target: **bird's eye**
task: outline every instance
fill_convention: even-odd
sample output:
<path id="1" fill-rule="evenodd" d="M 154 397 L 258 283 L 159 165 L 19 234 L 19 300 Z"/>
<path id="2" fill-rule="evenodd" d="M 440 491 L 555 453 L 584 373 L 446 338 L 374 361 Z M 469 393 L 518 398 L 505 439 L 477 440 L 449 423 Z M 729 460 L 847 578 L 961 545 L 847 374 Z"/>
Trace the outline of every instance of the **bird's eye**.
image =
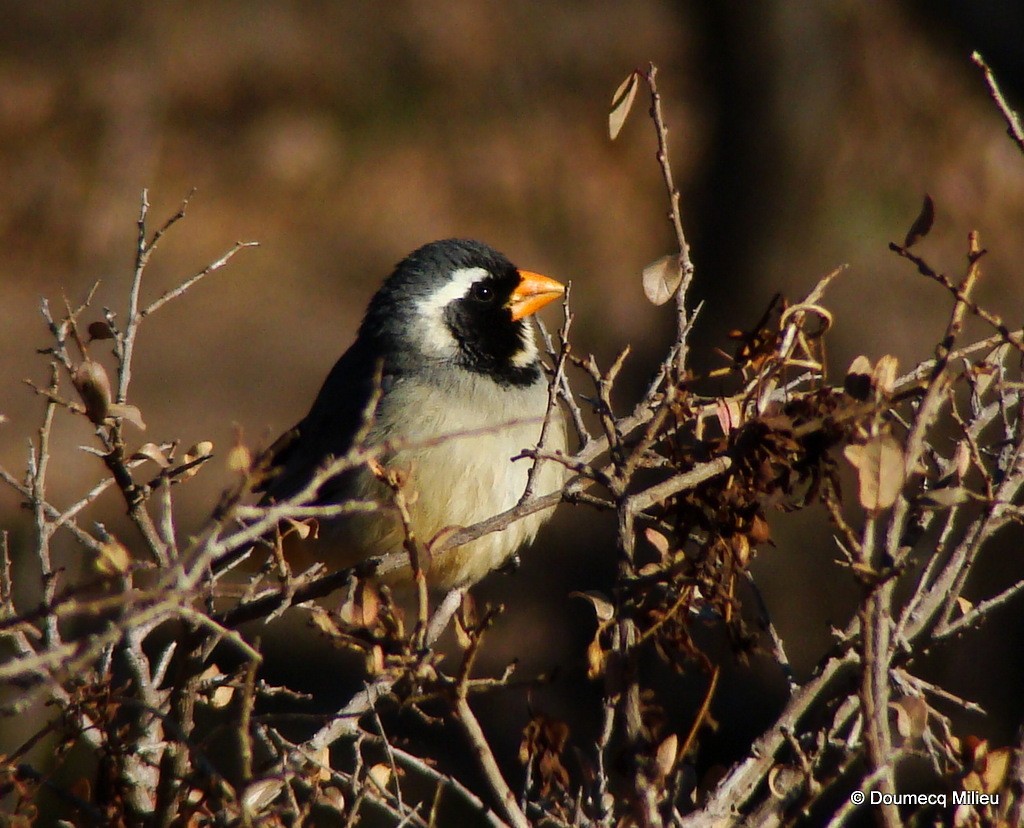
<path id="1" fill-rule="evenodd" d="M 494 292 L 491 287 L 481 282 L 476 282 L 471 289 L 471 295 L 474 300 L 483 303 L 490 303 L 494 298 Z"/>

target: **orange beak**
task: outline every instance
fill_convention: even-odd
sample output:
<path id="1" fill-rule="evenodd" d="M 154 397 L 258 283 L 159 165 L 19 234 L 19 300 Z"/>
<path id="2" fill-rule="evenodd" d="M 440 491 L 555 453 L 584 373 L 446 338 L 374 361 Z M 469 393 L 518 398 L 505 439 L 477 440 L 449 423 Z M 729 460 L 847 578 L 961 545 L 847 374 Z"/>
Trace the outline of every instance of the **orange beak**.
<path id="1" fill-rule="evenodd" d="M 513 320 L 519 320 L 533 314 L 546 305 L 560 297 L 566 292 L 563 284 L 546 276 L 525 270 L 519 270 L 521 281 L 512 294 L 508 305 L 510 309 Z"/>

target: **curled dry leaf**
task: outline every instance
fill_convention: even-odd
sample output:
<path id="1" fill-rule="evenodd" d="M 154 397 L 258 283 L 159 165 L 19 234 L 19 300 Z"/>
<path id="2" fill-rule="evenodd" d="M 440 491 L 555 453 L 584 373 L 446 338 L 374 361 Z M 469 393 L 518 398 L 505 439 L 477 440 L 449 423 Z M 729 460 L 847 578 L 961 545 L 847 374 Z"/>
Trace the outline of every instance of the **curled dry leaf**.
<path id="1" fill-rule="evenodd" d="M 717 418 L 723 433 L 728 435 L 742 424 L 742 410 L 738 401 L 732 397 L 728 399 L 719 399 L 716 403 L 715 409 Z"/>
<path id="2" fill-rule="evenodd" d="M 951 486 L 927 491 L 921 495 L 918 501 L 920 505 L 927 509 L 940 510 L 951 508 L 962 504 L 972 499 L 973 493 L 967 488 L 960 486 Z"/>
<path id="3" fill-rule="evenodd" d="M 772 766 L 768 776 L 768 786 L 772 795 L 779 800 L 785 800 L 791 797 L 794 789 L 802 788 L 804 774 L 793 766 L 782 764 Z"/>
<path id="4" fill-rule="evenodd" d="M 611 140 L 615 140 L 622 128 L 632 106 L 639 84 L 639 74 L 633 70 L 614 92 L 609 118 L 609 134 Z"/>
<path id="5" fill-rule="evenodd" d="M 128 404 L 113 403 L 108 406 L 108 416 L 120 419 L 130 423 L 141 431 L 145 430 L 146 426 L 142 418 L 140 410 L 137 406 Z"/>
<path id="6" fill-rule="evenodd" d="M 314 519 L 298 520 L 286 517 L 282 522 L 289 527 L 284 534 L 295 534 L 300 540 L 307 540 L 312 533 L 315 523 Z"/>
<path id="7" fill-rule="evenodd" d="M 152 461 L 165 470 L 171 464 L 159 446 L 152 442 L 148 442 L 139 447 L 132 455 L 130 459 L 145 460 L 147 459 Z"/>
<path id="8" fill-rule="evenodd" d="M 590 602 L 594 609 L 598 621 L 603 624 L 611 620 L 614 616 L 614 605 L 601 593 L 597 591 L 573 591 L 568 596 L 582 598 Z"/>
<path id="9" fill-rule="evenodd" d="M 905 461 L 902 448 L 898 441 L 889 434 L 881 434 L 873 437 L 864 445 L 847 445 L 843 454 L 858 472 L 859 498 L 862 507 L 870 511 L 880 511 L 892 506 L 903 487 L 905 480 Z"/>
<path id="10" fill-rule="evenodd" d="M 214 445 L 211 441 L 200 441 L 189 448 L 183 455 L 183 464 L 188 465 L 198 460 L 203 460 L 212 456 Z M 203 464 L 199 463 L 188 468 L 183 474 L 183 477 L 190 478 L 196 475 Z"/>
<path id="11" fill-rule="evenodd" d="M 645 267 L 642 273 L 642 280 L 644 292 L 649 301 L 658 306 L 662 305 L 669 301 L 678 289 L 682 280 L 682 271 L 678 255 L 668 255 L 662 257 Z"/>
<path id="12" fill-rule="evenodd" d="M 86 413 L 91 422 L 97 425 L 102 425 L 110 413 L 112 397 L 110 382 L 106 371 L 101 364 L 90 359 L 86 359 L 75 370 L 72 376 L 72 381 L 85 407 Z"/>
<path id="13" fill-rule="evenodd" d="M 908 248 L 915 244 L 921 239 L 925 237 L 931 229 L 934 221 L 934 203 L 931 197 L 927 194 L 925 194 L 921 210 L 911 227 L 908 231 L 904 241 L 904 247 Z"/>

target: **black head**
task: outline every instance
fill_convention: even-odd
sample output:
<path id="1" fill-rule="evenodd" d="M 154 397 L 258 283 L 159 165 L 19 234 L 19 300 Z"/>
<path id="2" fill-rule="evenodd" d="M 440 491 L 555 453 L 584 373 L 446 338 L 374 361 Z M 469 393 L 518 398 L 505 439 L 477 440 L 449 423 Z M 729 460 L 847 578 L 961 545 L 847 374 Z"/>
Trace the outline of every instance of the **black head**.
<path id="1" fill-rule="evenodd" d="M 371 301 L 359 337 L 375 341 L 377 350 L 394 355 L 402 363 L 413 359 L 455 364 L 466 370 L 486 374 L 502 384 L 520 385 L 534 382 L 541 374 L 531 325 L 527 317 L 544 304 L 562 294 L 559 283 L 516 268 L 506 257 L 483 243 L 467 240 L 442 240 L 420 247 L 400 263 Z"/>

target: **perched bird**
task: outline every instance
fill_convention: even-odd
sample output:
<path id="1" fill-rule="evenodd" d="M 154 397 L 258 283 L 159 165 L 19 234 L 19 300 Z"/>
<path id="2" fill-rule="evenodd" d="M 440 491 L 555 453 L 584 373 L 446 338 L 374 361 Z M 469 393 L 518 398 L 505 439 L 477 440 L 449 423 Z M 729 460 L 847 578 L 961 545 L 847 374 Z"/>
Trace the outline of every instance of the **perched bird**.
<path id="1" fill-rule="evenodd" d="M 424 543 L 451 527 L 468 526 L 515 506 L 525 490 L 531 461 L 510 459 L 537 444 L 547 407 L 547 384 L 535 342 L 531 314 L 565 293 L 562 283 L 515 267 L 506 257 L 479 241 L 445 240 L 424 245 L 400 262 L 370 302 L 355 341 L 334 366 L 306 417 L 283 440 L 264 486 L 266 503 L 296 494 L 330 458 L 344 455 L 352 446 L 378 386 L 379 396 L 363 441 L 366 446 L 396 446 L 379 461 L 401 477 L 412 531 Z M 402 551 L 406 535 L 390 490 L 372 469 L 363 466 L 332 479 L 319 490 L 317 502 L 336 503 L 355 498 L 379 501 L 378 511 L 333 518 L 321 528 L 319 542 L 330 565 L 348 566 L 373 556 Z M 426 567 L 428 583 L 439 590 L 471 585 L 510 559 L 521 545 L 531 542 L 551 511 L 534 513 L 502 530 L 433 556 Z M 566 477 L 563 465 L 549 460 L 540 465 L 534 491 L 542 495 L 558 490 Z M 565 431 L 560 411 L 553 412 L 545 448 L 565 450 Z M 385 579 L 398 582 L 409 577 L 409 566 Z"/>

